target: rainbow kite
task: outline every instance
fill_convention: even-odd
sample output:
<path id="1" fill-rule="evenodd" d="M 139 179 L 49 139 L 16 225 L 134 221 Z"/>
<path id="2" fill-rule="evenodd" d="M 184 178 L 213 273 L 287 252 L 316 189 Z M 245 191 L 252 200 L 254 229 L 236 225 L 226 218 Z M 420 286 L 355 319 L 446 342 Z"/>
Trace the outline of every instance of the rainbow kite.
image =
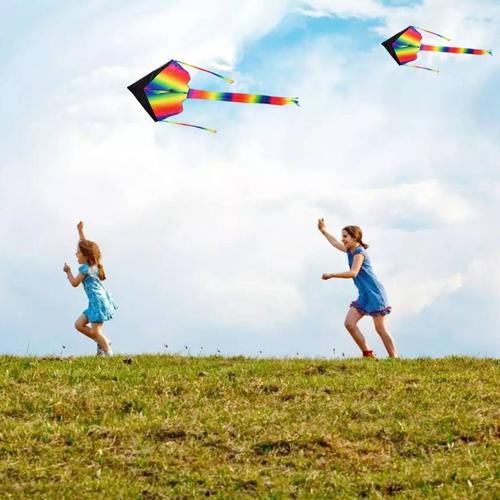
<path id="1" fill-rule="evenodd" d="M 193 89 L 189 88 L 190 75 L 181 65 L 189 66 L 208 73 L 223 79 L 229 83 L 234 83 L 234 81 L 216 73 L 179 61 L 171 60 L 131 85 L 128 88 L 152 118 L 157 121 L 198 128 L 212 132 L 217 130 L 181 122 L 167 121 L 166 118 L 183 112 L 183 103 L 187 98 L 246 103 L 256 103 L 278 105 L 284 105 L 292 103 L 298 104 L 298 98 L 291 98 L 252 94 L 219 92 Z"/>
<path id="2" fill-rule="evenodd" d="M 492 50 L 485 50 L 455 47 L 428 45 L 421 43 L 422 36 L 415 26 L 410 26 L 386 40 L 382 44 L 399 65 L 405 65 L 410 62 L 416 60 L 418 52 L 422 50 L 425 51 L 461 54 L 483 55 L 488 54 L 492 55 Z M 418 29 L 445 39 L 451 40 L 436 33 L 420 28 Z M 414 65 L 407 65 L 409 66 L 432 71 L 438 71 L 430 68 Z"/>

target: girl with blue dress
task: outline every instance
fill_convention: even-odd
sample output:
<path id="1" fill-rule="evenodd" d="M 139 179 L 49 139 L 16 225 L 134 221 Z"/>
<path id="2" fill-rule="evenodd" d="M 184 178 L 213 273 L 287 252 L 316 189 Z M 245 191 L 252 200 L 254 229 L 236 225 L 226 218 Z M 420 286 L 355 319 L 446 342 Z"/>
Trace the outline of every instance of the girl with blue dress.
<path id="1" fill-rule="evenodd" d="M 76 257 L 80 265 L 77 276 L 73 276 L 70 266 L 66 262 L 63 269 L 73 287 L 77 287 L 82 283 L 89 301 L 88 308 L 76 319 L 75 328 L 80 332 L 97 342 L 97 356 L 111 356 L 112 352 L 109 341 L 102 332 L 104 321 L 108 321 L 114 316 L 117 306 L 109 293 L 104 287 L 102 283 L 106 278 L 104 268 L 101 263 L 101 253 L 97 244 L 86 239 L 83 230 L 83 222 L 79 222 L 77 226 L 80 239 L 77 246 Z"/>
<path id="2" fill-rule="evenodd" d="M 318 229 L 334 247 L 347 254 L 350 271 L 339 273 L 324 273 L 321 279 L 326 280 L 334 278 L 353 279 L 359 293 L 358 298 L 351 303 L 344 324 L 346 328 L 362 351 L 364 357 L 374 357 L 373 351 L 371 350 L 357 324 L 363 316 L 368 315 L 373 318 L 375 329 L 380 336 L 391 358 L 398 357 L 394 341 L 385 324 L 385 316 L 389 314 L 391 310 L 384 287 L 376 277 L 366 250 L 369 246 L 362 241 L 362 230 L 357 226 L 347 226 L 343 228 L 341 242 L 327 232 L 324 218 L 318 220 Z"/>

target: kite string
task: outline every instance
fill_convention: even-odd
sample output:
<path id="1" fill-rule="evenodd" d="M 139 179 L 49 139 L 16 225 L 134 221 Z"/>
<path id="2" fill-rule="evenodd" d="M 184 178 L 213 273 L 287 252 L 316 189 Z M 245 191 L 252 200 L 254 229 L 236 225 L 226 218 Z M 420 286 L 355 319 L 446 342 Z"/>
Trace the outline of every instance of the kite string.
<path id="1" fill-rule="evenodd" d="M 160 123 L 165 123 L 190 127 L 197 128 L 201 130 L 204 130 L 208 132 L 215 133 L 217 132 L 217 130 L 192 124 L 184 123 L 186 122 L 181 122 L 165 120 L 159 120 Z"/>
<path id="2" fill-rule="evenodd" d="M 422 69 L 430 71 L 437 73 L 439 73 L 439 70 L 427 67 L 420 66 L 418 65 L 407 64 L 404 66 L 409 67 L 420 69 Z"/>
<path id="3" fill-rule="evenodd" d="M 424 31 L 426 32 L 434 35 L 444 39 L 448 41 L 451 41 L 451 39 L 436 33 L 419 27 L 414 27 L 417 28 L 419 30 Z"/>
<path id="4" fill-rule="evenodd" d="M 218 77 L 222 79 L 231 84 L 234 83 L 234 80 L 206 69 L 197 66 L 181 61 L 177 61 L 178 63 L 206 72 Z"/>

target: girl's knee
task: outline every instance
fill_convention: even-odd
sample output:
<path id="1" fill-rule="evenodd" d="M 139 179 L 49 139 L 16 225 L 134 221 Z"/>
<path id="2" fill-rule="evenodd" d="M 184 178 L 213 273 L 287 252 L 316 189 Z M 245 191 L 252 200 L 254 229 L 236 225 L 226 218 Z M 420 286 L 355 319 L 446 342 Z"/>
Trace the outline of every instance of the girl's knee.
<path id="1" fill-rule="evenodd" d="M 356 325 L 353 321 L 349 320 L 346 319 L 344 322 L 344 327 L 350 332 L 354 329 Z"/>
<path id="2" fill-rule="evenodd" d="M 74 324 L 75 328 L 80 332 L 84 333 L 88 323 L 88 321 L 85 315 L 81 314 L 76 320 Z"/>

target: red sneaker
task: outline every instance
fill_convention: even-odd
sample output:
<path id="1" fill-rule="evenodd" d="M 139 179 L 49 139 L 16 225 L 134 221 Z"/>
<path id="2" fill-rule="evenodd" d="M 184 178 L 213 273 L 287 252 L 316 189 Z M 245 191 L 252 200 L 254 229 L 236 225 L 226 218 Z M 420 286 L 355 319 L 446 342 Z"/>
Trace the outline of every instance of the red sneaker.
<path id="1" fill-rule="evenodd" d="M 367 350 L 369 351 L 362 351 L 363 355 L 363 357 L 371 358 L 375 358 L 375 356 L 372 350 Z"/>

